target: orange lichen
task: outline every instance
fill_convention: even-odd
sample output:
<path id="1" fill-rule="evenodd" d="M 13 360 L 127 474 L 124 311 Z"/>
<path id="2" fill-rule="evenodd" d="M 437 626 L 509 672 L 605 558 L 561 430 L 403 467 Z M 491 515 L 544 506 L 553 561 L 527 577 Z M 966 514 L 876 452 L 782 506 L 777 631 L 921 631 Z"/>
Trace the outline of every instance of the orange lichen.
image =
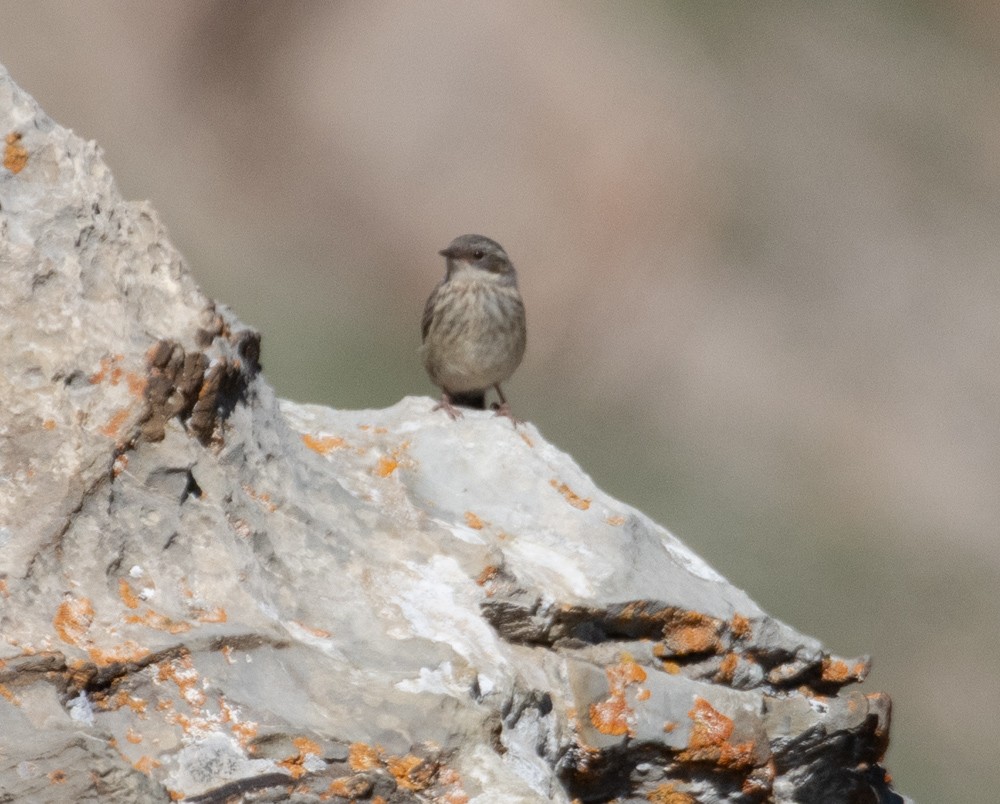
<path id="1" fill-rule="evenodd" d="M 124 579 L 119 579 L 119 596 L 128 609 L 136 609 L 140 605 L 140 601 L 138 597 L 132 589 L 129 583 Z"/>
<path id="2" fill-rule="evenodd" d="M 620 678 L 624 685 L 641 683 L 647 679 L 647 673 L 632 657 L 627 654 L 623 654 L 620 664 L 608 669 L 608 672 L 613 674 Z"/>
<path id="3" fill-rule="evenodd" d="M 90 384 L 97 384 L 109 377 L 112 385 L 118 385 L 123 375 L 123 370 L 116 364 L 124 360 L 124 355 L 120 354 L 116 354 L 103 357 L 100 361 L 100 368 L 88 378 Z"/>
<path id="4" fill-rule="evenodd" d="M 822 672 L 821 677 L 824 682 L 842 684 L 852 681 L 862 681 L 868 673 L 868 664 L 863 661 L 858 661 L 851 667 L 843 660 L 825 656 L 822 663 Z"/>
<path id="5" fill-rule="evenodd" d="M 433 781 L 436 770 L 436 765 L 413 755 L 400 756 L 389 756 L 385 761 L 386 768 L 395 779 L 400 787 L 412 791 L 418 791 L 426 789 Z"/>
<path id="6" fill-rule="evenodd" d="M 348 762 L 352 770 L 356 772 L 374 769 L 380 767 L 381 763 L 382 748 L 379 746 L 372 746 L 362 743 L 352 743 L 349 748 Z"/>
<path id="7" fill-rule="evenodd" d="M 199 718 L 194 718 L 182 713 L 174 711 L 166 717 L 167 722 L 179 726 L 184 733 L 190 735 L 200 725 L 205 721 Z"/>
<path id="8" fill-rule="evenodd" d="M 589 707 L 589 714 L 592 725 L 601 733 L 614 736 L 634 735 L 634 727 L 635 713 L 626 700 L 626 687 L 644 682 L 647 677 L 646 671 L 627 654 L 623 654 L 620 662 L 605 669 L 609 688 L 609 698 L 593 704 Z"/>
<path id="9" fill-rule="evenodd" d="M 772 756 L 764 765 L 753 769 L 744 780 L 741 786 L 741 792 L 752 800 L 759 800 L 770 795 L 774 780 L 777 775 L 777 768 Z"/>
<path id="10" fill-rule="evenodd" d="M 294 780 L 300 778 L 307 772 L 304 764 L 309 755 L 317 756 L 321 754 L 321 749 L 319 745 L 310 739 L 303 737 L 295 737 L 292 741 L 297 750 L 297 754 L 293 756 L 280 761 L 277 763 L 287 770 Z"/>
<path id="11" fill-rule="evenodd" d="M 56 422 L 52 419 L 47 419 L 42 422 L 42 427 L 47 430 L 52 430 L 56 428 Z"/>
<path id="12" fill-rule="evenodd" d="M 322 455 L 324 455 L 337 448 L 343 448 L 347 446 L 347 442 L 342 437 L 330 436 L 316 437 L 304 433 L 301 437 L 304 444 L 310 449 Z"/>
<path id="13" fill-rule="evenodd" d="M 693 722 L 691 734 L 689 741 L 689 748 L 696 749 L 712 747 L 720 745 L 729 739 L 733 731 L 733 721 L 712 707 L 708 701 L 700 697 L 696 697 L 694 707 L 687 713 Z"/>
<path id="14" fill-rule="evenodd" d="M 734 653 L 729 653 L 723 658 L 716 676 L 716 680 L 724 682 L 731 682 L 739 663 L 739 657 Z"/>
<path id="15" fill-rule="evenodd" d="M 292 621 L 298 626 L 308 633 L 318 638 L 326 639 L 332 636 L 332 632 L 326 630 L 308 626 L 299 621 Z"/>
<path id="16" fill-rule="evenodd" d="M 255 739 L 259 732 L 258 724 L 253 721 L 239 721 L 234 710 L 225 699 L 220 696 L 218 700 L 220 711 L 220 721 L 228 726 L 233 734 L 244 748 L 249 748 L 251 741 Z"/>
<path id="17" fill-rule="evenodd" d="M 247 721 L 245 722 L 235 722 L 231 724 L 230 728 L 232 732 L 243 746 L 247 747 L 249 743 L 257 737 L 259 733 L 259 727 L 257 723 L 253 721 Z"/>
<path id="18" fill-rule="evenodd" d="M 105 666 L 122 663 L 139 661 L 149 655 L 150 650 L 131 640 L 126 640 L 109 648 L 100 648 L 92 646 L 88 648 L 88 654 L 92 662 L 99 666 Z"/>
<path id="19" fill-rule="evenodd" d="M 125 736 L 127 741 L 134 744 L 138 744 L 142 742 L 143 738 L 141 734 L 137 732 L 130 726 L 127 730 Z"/>
<path id="20" fill-rule="evenodd" d="M 175 658 L 156 664 L 156 681 L 163 683 L 171 682 L 176 685 L 183 699 L 190 705 L 194 707 L 200 707 L 204 705 L 206 698 L 205 694 L 200 687 L 198 674 L 195 670 L 193 661 L 189 652 Z"/>
<path id="21" fill-rule="evenodd" d="M 396 447 L 390 451 L 389 455 L 380 457 L 376 466 L 373 471 L 379 478 L 385 478 L 389 476 L 401 466 L 406 465 L 412 465 L 412 459 L 406 454 L 410 445 L 410 441 L 403 441 Z M 363 451 L 364 450 L 359 450 L 359 454 Z"/>
<path id="22" fill-rule="evenodd" d="M 828 657 L 823 659 L 822 668 L 822 676 L 823 681 L 838 683 L 843 683 L 847 681 L 850 676 L 849 668 L 845 662 L 839 659 L 835 660 Z"/>
<path id="23" fill-rule="evenodd" d="M 752 629 L 750 619 L 738 613 L 735 613 L 730 622 L 730 629 L 733 636 L 738 639 L 749 638 Z"/>
<path id="24" fill-rule="evenodd" d="M 0 579 L 0 594 L 5 598 L 9 598 L 10 594 L 7 581 L 6 579 Z"/>
<path id="25" fill-rule="evenodd" d="M 550 480 L 550 485 L 562 495 L 570 505 L 581 510 L 585 510 L 589 509 L 591 503 L 590 499 L 580 497 L 570 489 L 568 485 L 560 482 L 554 478 Z"/>
<path id="26" fill-rule="evenodd" d="M 697 799 L 687 793 L 678 790 L 673 783 L 663 783 L 647 794 L 647 799 L 654 804 L 696 804 Z"/>
<path id="27" fill-rule="evenodd" d="M 494 565 L 487 565 L 476 578 L 476 583 L 481 586 L 483 586 L 496 578 L 499 573 L 499 568 Z"/>
<path id="28" fill-rule="evenodd" d="M 5 139 L 5 146 L 3 162 L 3 166 L 13 174 L 21 172 L 27 164 L 29 156 L 27 149 L 20 144 L 23 135 L 19 132 L 9 132 Z"/>
<path id="29" fill-rule="evenodd" d="M 112 467 L 112 473 L 115 478 L 119 477 L 127 468 L 129 459 L 127 454 L 119 454 L 114 460 Z"/>
<path id="30" fill-rule="evenodd" d="M 484 528 L 484 523 L 476 514 L 470 511 L 466 511 L 464 515 L 465 521 L 467 526 L 472 529 L 478 530 Z"/>
<path id="31" fill-rule="evenodd" d="M 296 737 L 292 739 L 293 744 L 302 756 L 315 755 L 319 756 L 322 752 L 321 746 L 312 739 L 305 737 Z"/>
<path id="32" fill-rule="evenodd" d="M 147 607 L 141 614 L 125 616 L 125 623 L 141 625 L 149 628 L 166 632 L 172 634 L 177 634 L 189 631 L 192 627 L 190 623 L 174 620 Z"/>
<path id="33" fill-rule="evenodd" d="M 147 382 L 146 377 L 132 372 L 125 372 L 125 378 L 129 392 L 133 397 L 142 398 L 145 393 Z"/>
<path id="34" fill-rule="evenodd" d="M 143 755 L 134 763 L 134 767 L 142 773 L 147 775 L 151 775 L 154 769 L 161 766 L 161 762 L 147 755 Z"/>
<path id="35" fill-rule="evenodd" d="M 719 639 L 720 621 L 695 611 L 687 611 L 679 614 L 665 629 L 665 644 L 674 655 L 686 655 L 700 653 L 717 652 L 722 648 Z"/>
<path id="36" fill-rule="evenodd" d="M 694 707 L 687 713 L 693 722 L 687 749 L 678 754 L 679 760 L 687 762 L 711 762 L 719 766 L 734 769 L 740 769 L 752 767 L 754 763 L 754 745 L 752 741 L 733 745 L 730 741 L 734 727 L 732 720 L 712 707 L 708 701 L 700 697 L 696 697 Z"/>
<path id="37" fill-rule="evenodd" d="M 227 623 L 228 617 L 226 610 L 222 607 L 216 607 L 210 610 L 202 609 L 194 609 L 192 612 L 198 621 L 204 623 Z"/>
<path id="38" fill-rule="evenodd" d="M 6 700 L 13 705 L 19 706 L 21 702 L 19 698 L 14 694 L 12 690 L 4 684 L 0 684 L 0 697 Z"/>
<path id="39" fill-rule="evenodd" d="M 612 515 L 605 518 L 606 524 L 616 527 L 623 525 L 627 521 L 626 517 L 619 515 Z"/>
<path id="40" fill-rule="evenodd" d="M 891 709 L 892 703 L 890 696 L 886 693 L 882 692 L 875 692 L 871 693 L 868 693 L 864 696 L 871 706 L 889 709 Z"/>
<path id="41" fill-rule="evenodd" d="M 665 721 L 663 728 L 664 733 L 672 733 L 679 725 L 674 721 Z"/>
<path id="42" fill-rule="evenodd" d="M 67 775 L 65 771 L 60 769 L 57 769 L 50 772 L 48 776 L 51 784 L 64 784 L 67 780 Z"/>
<path id="43" fill-rule="evenodd" d="M 68 597 L 59 606 L 53 621 L 53 625 L 60 638 L 65 642 L 72 645 L 78 645 L 86 634 L 96 614 L 89 599 L 83 598 Z"/>
<path id="44" fill-rule="evenodd" d="M 320 798 L 325 799 L 331 797 L 345 798 L 353 801 L 370 793 L 372 786 L 372 782 L 362 776 L 344 776 L 333 779 Z"/>
<path id="45" fill-rule="evenodd" d="M 269 494 L 265 492 L 258 492 L 247 484 L 242 484 L 243 491 L 252 498 L 261 504 L 270 514 L 277 510 L 277 505 L 272 502 Z"/>
<path id="46" fill-rule="evenodd" d="M 460 774 L 453 768 L 445 766 L 439 768 L 436 781 L 438 785 L 457 788 L 445 794 L 443 799 L 446 804 L 467 804 L 468 797 L 461 788 L 462 782 Z"/>
<path id="47" fill-rule="evenodd" d="M 115 710 L 123 708 L 127 708 L 139 715 L 144 715 L 148 707 L 148 703 L 143 699 L 131 695 L 124 691 L 119 691 L 115 695 L 109 702 L 109 706 Z"/>
<path id="48" fill-rule="evenodd" d="M 110 420 L 99 429 L 100 433 L 105 436 L 111 438 L 116 437 L 121 427 L 129 417 L 129 408 L 121 408 L 112 415 Z"/>
<path id="49" fill-rule="evenodd" d="M 664 643 L 656 643 L 652 649 L 653 656 L 661 660 L 661 669 L 665 672 L 672 675 L 676 675 L 681 672 L 681 668 L 679 664 L 673 660 L 664 658 L 664 657 L 672 654 Z"/>

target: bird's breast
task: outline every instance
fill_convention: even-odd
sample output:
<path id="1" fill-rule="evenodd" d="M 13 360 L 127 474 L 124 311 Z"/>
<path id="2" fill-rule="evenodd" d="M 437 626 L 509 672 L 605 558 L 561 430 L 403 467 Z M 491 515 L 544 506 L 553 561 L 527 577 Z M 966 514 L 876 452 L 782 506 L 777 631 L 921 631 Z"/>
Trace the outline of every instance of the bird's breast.
<path id="1" fill-rule="evenodd" d="M 439 287 L 434 300 L 432 317 L 422 349 L 425 366 L 433 381 L 447 390 L 457 392 L 484 389 L 508 379 L 520 363 L 526 344 L 524 307 L 516 285 L 502 283 L 489 276 L 479 279 L 456 276 Z"/>

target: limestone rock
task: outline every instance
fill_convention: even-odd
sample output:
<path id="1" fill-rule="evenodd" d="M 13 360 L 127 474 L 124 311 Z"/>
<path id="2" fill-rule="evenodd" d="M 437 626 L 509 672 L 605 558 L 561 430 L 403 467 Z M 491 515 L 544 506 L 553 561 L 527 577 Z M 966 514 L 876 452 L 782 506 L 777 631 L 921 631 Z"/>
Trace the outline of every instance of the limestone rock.
<path id="1" fill-rule="evenodd" d="M 580 468 L 532 428 L 476 411 L 453 423 L 424 398 L 407 398 L 388 410 L 340 411 L 277 400 L 259 371 L 259 336 L 201 294 L 149 205 L 123 202 L 97 147 L 53 123 L 0 67 L 0 136 L 5 138 L 0 183 L 0 764 L 0 802 L 155 801 L 352 801 L 531 802 L 899 801 L 879 763 L 889 742 L 889 698 L 855 689 L 868 670 L 867 659 L 842 659 L 768 615 L 659 525 L 600 491 Z"/>

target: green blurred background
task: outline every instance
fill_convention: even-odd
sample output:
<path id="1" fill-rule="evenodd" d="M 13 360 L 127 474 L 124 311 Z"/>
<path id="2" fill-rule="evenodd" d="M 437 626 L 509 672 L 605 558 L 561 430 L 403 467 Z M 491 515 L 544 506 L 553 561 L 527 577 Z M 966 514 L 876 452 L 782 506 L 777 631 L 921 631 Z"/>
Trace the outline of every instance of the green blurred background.
<path id="1" fill-rule="evenodd" d="M 844 656 L 872 652 L 876 668 L 866 687 L 888 691 L 896 704 L 888 765 L 898 788 L 924 802 L 996 801 L 1000 692 L 996 542 L 1000 525 L 1000 4 L 976 1 L 783 3 L 683 2 L 216 2 L 0 0 L 0 61 L 57 121 L 100 144 L 126 198 L 151 199 L 204 289 L 264 333 L 264 371 L 282 396 L 348 408 L 389 406 L 407 394 L 433 393 L 416 356 L 423 301 L 444 270 L 436 251 L 461 232 L 481 232 L 502 242 L 518 267 L 529 316 L 529 349 L 523 366 L 506 388 L 515 410 L 581 463 L 603 487 L 665 524 L 768 610 Z"/>

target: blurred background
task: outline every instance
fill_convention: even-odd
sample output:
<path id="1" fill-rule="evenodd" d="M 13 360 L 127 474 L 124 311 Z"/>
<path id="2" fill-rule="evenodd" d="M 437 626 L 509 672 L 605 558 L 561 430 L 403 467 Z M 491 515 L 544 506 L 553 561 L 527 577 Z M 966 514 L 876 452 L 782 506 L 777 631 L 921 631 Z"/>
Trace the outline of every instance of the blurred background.
<path id="1" fill-rule="evenodd" d="M 204 289 L 264 333 L 264 371 L 283 397 L 347 408 L 385 407 L 410 394 L 434 394 L 416 354 L 423 301 L 444 271 L 437 251 L 462 232 L 481 232 L 503 243 L 518 268 L 530 322 L 526 360 L 506 389 L 516 411 L 579 461 L 601 486 L 661 521 L 769 611 L 845 656 L 872 652 L 876 668 L 866 687 L 890 692 L 896 704 L 888 766 L 898 788 L 923 802 L 996 800 L 1000 691 L 998 616 L 1000 501 L 1000 237 L 1000 5 L 974 0 L 745 4 L 726 2 L 327 2 L 0 0 L 0 60 L 54 119 L 100 144 L 126 198 L 151 199 Z"/>

